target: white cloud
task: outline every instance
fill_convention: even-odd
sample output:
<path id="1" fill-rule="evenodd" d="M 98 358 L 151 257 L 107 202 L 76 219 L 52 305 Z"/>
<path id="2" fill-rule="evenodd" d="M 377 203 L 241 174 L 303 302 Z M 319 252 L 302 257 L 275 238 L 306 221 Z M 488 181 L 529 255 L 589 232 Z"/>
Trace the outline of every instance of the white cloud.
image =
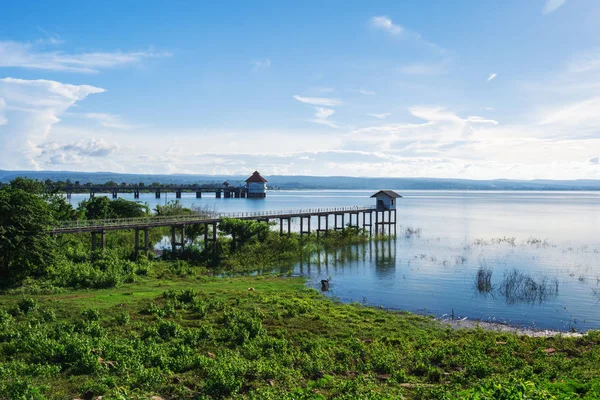
<path id="1" fill-rule="evenodd" d="M 3 98 L 0 98 L 0 126 L 5 125 L 7 122 L 7 120 L 5 116 L 6 103 Z"/>
<path id="2" fill-rule="evenodd" d="M 394 24 L 390 18 L 386 16 L 376 16 L 371 18 L 371 23 L 373 27 L 384 30 L 394 35 L 401 35 L 405 31 L 403 27 L 399 25 Z"/>
<path id="3" fill-rule="evenodd" d="M 359 92 L 364 95 L 374 96 L 375 94 L 375 92 L 363 89 L 360 89 Z"/>
<path id="4" fill-rule="evenodd" d="M 90 94 L 103 93 L 104 89 L 86 85 L 71 85 L 49 80 L 26 80 L 10 78 L 0 79 L 0 96 L 4 103 L 5 124 L 0 127 L 0 148 L 9 150 L 3 152 L 0 162 L 0 168 L 11 169 L 40 169 L 37 158 L 41 152 L 40 146 L 47 140 L 54 125 L 60 122 L 60 116 L 76 103 L 84 99 Z"/>
<path id="5" fill-rule="evenodd" d="M 495 73 L 491 73 L 487 79 L 488 82 L 496 78 L 497 76 L 497 74 Z"/>
<path id="6" fill-rule="evenodd" d="M 580 54 L 571 61 L 568 66 L 568 71 L 574 73 L 580 73 L 589 72 L 593 71 L 600 70 L 600 49 L 595 49 Z"/>
<path id="7" fill-rule="evenodd" d="M 263 60 L 256 60 L 252 61 L 252 63 L 254 66 L 254 71 L 258 71 L 257 70 L 270 68 L 271 64 L 271 60 L 268 58 L 267 58 Z"/>
<path id="8" fill-rule="evenodd" d="M 445 59 L 439 62 L 427 63 L 415 63 L 407 65 L 400 67 L 399 71 L 402 73 L 412 75 L 437 75 L 446 73 L 448 69 L 449 59 Z"/>
<path id="9" fill-rule="evenodd" d="M 409 40 L 423 45 L 436 54 L 441 55 L 447 54 L 446 50 L 436 44 L 426 40 L 418 33 L 410 30 L 398 24 L 394 24 L 390 18 L 386 16 L 375 16 L 370 19 L 370 24 L 373 28 L 385 31 L 395 37 L 405 40 Z"/>
<path id="10" fill-rule="evenodd" d="M 327 119 L 335 113 L 334 109 L 330 109 L 321 107 L 316 107 L 315 109 L 316 111 L 314 117 L 313 122 L 329 126 L 333 128 L 338 128 L 338 126 L 333 123 L 333 122 Z"/>
<path id="11" fill-rule="evenodd" d="M 60 35 L 54 32 L 51 32 L 40 27 L 37 27 L 38 30 L 45 35 L 45 38 L 36 40 L 36 43 L 41 44 L 58 45 L 64 43 L 64 42 L 60 37 Z"/>
<path id="12" fill-rule="evenodd" d="M 543 14 L 547 14 L 551 13 L 555 11 L 566 3 L 566 0 L 546 0 L 546 2 L 542 11 Z"/>
<path id="13" fill-rule="evenodd" d="M 366 113 L 366 115 L 367 115 L 374 118 L 380 119 L 384 119 L 389 116 L 393 114 L 390 113 Z"/>
<path id="14" fill-rule="evenodd" d="M 108 52 L 75 53 L 71 54 L 60 51 L 53 50 L 49 51 L 44 49 L 39 43 L 33 43 L 10 41 L 0 41 L 0 67 L 20 67 L 24 68 L 85 73 L 94 73 L 99 71 L 99 69 L 139 63 L 145 58 L 167 56 L 171 54 L 167 53 L 160 53 L 149 51 L 123 52 L 122 51 Z"/>
<path id="15" fill-rule="evenodd" d="M 330 98 L 312 97 L 303 97 L 296 95 L 293 97 L 300 102 L 317 106 L 322 106 L 329 107 L 338 106 L 342 104 L 339 99 Z"/>
<path id="16" fill-rule="evenodd" d="M 541 124 L 545 125 L 552 124 L 556 126 L 575 128 L 579 131 L 570 133 L 570 135 L 582 135 L 594 132 L 600 133 L 600 97 L 596 97 L 577 102 L 572 104 L 564 105 L 542 112 L 541 120 Z"/>
<path id="17" fill-rule="evenodd" d="M 94 120 L 98 122 L 102 126 L 106 128 L 127 130 L 135 128 L 136 126 L 124 122 L 120 116 L 106 113 L 85 113 L 81 114 L 76 114 L 84 118 Z"/>
<path id="18" fill-rule="evenodd" d="M 40 145 L 41 153 L 38 158 L 48 164 L 54 165 L 63 164 L 77 164 L 82 162 L 88 157 L 105 157 L 119 149 L 118 143 L 108 143 L 102 139 L 97 140 L 93 138 L 89 140 L 80 140 L 73 143 L 65 144 L 54 142 L 48 142 Z"/>
<path id="19" fill-rule="evenodd" d="M 442 107 L 415 106 L 408 109 L 413 116 L 426 121 L 421 123 L 407 123 L 391 124 L 367 127 L 354 130 L 347 136 L 348 144 L 352 149 L 359 148 L 371 151 L 401 151 L 408 155 L 426 154 L 433 155 L 439 155 L 444 148 L 462 146 L 470 142 L 474 134 L 480 131 L 482 127 L 497 125 L 497 121 L 475 116 L 464 118 Z"/>

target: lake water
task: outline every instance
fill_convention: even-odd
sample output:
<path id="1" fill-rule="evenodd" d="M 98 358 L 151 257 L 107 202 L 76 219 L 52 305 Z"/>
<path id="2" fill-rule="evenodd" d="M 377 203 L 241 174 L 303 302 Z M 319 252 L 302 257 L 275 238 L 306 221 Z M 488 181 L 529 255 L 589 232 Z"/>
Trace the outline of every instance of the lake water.
<path id="1" fill-rule="evenodd" d="M 405 197 L 397 204 L 398 238 L 392 241 L 375 242 L 331 254 L 316 255 L 295 267 L 294 273 L 307 276 L 309 285 L 320 289 L 320 280 L 330 278 L 331 288 L 328 294 L 346 302 L 355 301 L 377 306 L 448 317 L 454 311 L 454 317 L 504 322 L 535 328 L 585 331 L 600 328 L 600 192 L 492 192 L 442 191 L 397 191 Z M 181 201 L 186 206 L 210 207 L 222 212 L 273 210 L 364 205 L 373 204 L 372 191 L 316 191 L 270 191 L 265 199 L 217 199 L 206 193 L 202 199 L 196 199 L 194 193 L 184 193 Z M 158 201 L 149 193 L 142 194 L 140 200 L 154 206 L 176 198 L 172 192 Z M 477 287 L 478 271 L 483 268 L 491 274 L 490 286 Z M 73 194 L 74 204 L 87 195 Z M 405 234 L 408 228 L 419 230 L 419 234 Z M 121 196 L 133 200 L 132 194 Z"/>

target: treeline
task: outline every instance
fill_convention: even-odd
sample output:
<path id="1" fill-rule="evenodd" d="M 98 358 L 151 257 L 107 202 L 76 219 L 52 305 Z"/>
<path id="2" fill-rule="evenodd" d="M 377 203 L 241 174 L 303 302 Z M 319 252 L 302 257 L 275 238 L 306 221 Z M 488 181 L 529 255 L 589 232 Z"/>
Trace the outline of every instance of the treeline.
<path id="1" fill-rule="evenodd" d="M 0 286 L 13 287 L 25 284 L 30 286 L 52 290 L 62 287 L 88 288 L 93 287 L 113 287 L 125 282 L 131 282 L 149 274 L 193 274 L 209 271 L 222 273 L 226 271 L 241 272 L 267 271 L 277 267 L 290 267 L 308 253 L 368 241 L 368 235 L 353 228 L 330 233 L 320 239 L 313 235 L 301 237 L 297 234 L 282 236 L 266 222 L 225 219 L 219 225 L 219 234 L 216 242 L 207 244 L 203 239 L 206 227 L 202 224 L 185 227 L 184 248 L 162 250 L 157 255 L 153 250 L 136 254 L 133 231 L 106 231 L 106 249 L 92 251 L 90 233 L 64 234 L 52 237 L 49 233 L 51 227 L 61 221 L 86 220 L 114 218 L 131 218 L 152 215 L 148 205 L 122 199 L 111 200 L 105 197 L 93 197 L 73 206 L 61 195 L 49 193 L 42 182 L 18 178 L 0 189 Z M 210 210 L 188 209 L 175 200 L 163 206 L 157 205 L 153 211 L 160 216 L 204 213 Z M 170 227 L 150 229 L 150 243 L 152 249 L 171 234 Z"/>
<path id="2" fill-rule="evenodd" d="M 95 187 L 112 188 L 127 191 L 139 190 L 143 192 L 150 192 L 157 189 L 166 190 L 182 189 L 184 191 L 193 191 L 199 189 L 204 189 L 217 187 L 238 186 L 243 186 L 243 182 L 234 181 L 232 182 L 214 182 L 187 184 L 167 183 L 154 182 L 149 184 L 142 182 L 136 183 L 118 182 L 111 180 L 101 183 L 84 182 L 67 180 L 53 181 L 49 179 L 43 180 L 32 180 L 24 178 L 18 178 L 15 180 L 28 181 L 38 184 L 45 191 L 52 193 L 59 193 L 64 192 L 68 189 L 76 193 L 81 192 L 88 192 L 91 188 Z M 10 186 L 11 184 L 0 183 L 0 188 L 6 186 Z"/>
<path id="3" fill-rule="evenodd" d="M 231 184 L 228 182 L 220 182 L 197 184 L 179 184 L 154 182 L 150 184 L 145 184 L 144 182 L 134 183 L 129 183 L 123 182 L 119 183 L 111 180 L 104 183 L 95 183 L 87 182 L 82 184 L 80 181 L 73 182 L 68 179 L 65 181 L 56 181 L 46 180 L 43 182 L 48 191 L 60 192 L 64 191 L 68 188 L 75 192 L 85 192 L 94 187 L 101 187 L 125 190 L 131 190 L 138 189 L 142 191 L 152 191 L 158 189 L 179 189 L 192 191 L 198 189 L 220 187 L 226 187 Z M 230 186 L 242 186 L 242 182 L 235 182 Z"/>

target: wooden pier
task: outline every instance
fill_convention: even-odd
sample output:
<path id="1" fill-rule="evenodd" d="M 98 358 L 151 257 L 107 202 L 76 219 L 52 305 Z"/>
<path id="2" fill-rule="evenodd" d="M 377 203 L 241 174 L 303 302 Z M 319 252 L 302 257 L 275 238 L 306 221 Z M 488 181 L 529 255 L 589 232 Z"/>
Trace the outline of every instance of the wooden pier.
<path id="1" fill-rule="evenodd" d="M 202 198 L 202 193 L 215 193 L 215 198 L 246 198 L 248 194 L 247 188 L 243 186 L 229 186 L 225 185 L 211 186 L 203 186 L 193 187 L 189 186 L 171 187 L 133 186 L 120 187 L 95 185 L 87 187 L 67 187 L 58 191 L 66 194 L 66 198 L 70 201 L 73 193 L 89 193 L 90 198 L 94 198 L 97 193 L 108 193 L 113 199 L 117 199 L 120 193 L 133 193 L 135 199 L 140 199 L 140 193 L 154 193 L 155 199 L 160 199 L 162 194 L 167 193 L 175 193 L 175 199 L 182 199 L 182 193 L 187 192 L 195 193 L 197 199 Z"/>
<path id="2" fill-rule="evenodd" d="M 192 215 L 170 216 L 151 216 L 138 218 L 95 220 L 64 221 L 51 228 L 48 232 L 52 235 L 58 235 L 72 233 L 91 233 L 93 250 L 106 248 L 105 231 L 133 230 L 135 239 L 135 251 L 149 251 L 149 230 L 158 227 L 171 227 L 171 246 L 174 251 L 178 246 L 183 249 L 185 245 L 185 227 L 204 225 L 204 236 L 205 246 L 216 242 L 219 223 L 225 218 L 234 218 L 242 220 L 251 220 L 267 222 L 276 221 L 281 235 L 292 233 L 292 225 L 295 220 L 299 222 L 299 236 L 309 235 L 314 233 L 319 236 L 328 233 L 332 221 L 332 229 L 337 230 L 346 228 L 364 229 L 371 234 L 396 234 L 396 210 L 373 206 L 353 206 L 347 207 L 273 211 L 226 213 L 207 213 Z"/>

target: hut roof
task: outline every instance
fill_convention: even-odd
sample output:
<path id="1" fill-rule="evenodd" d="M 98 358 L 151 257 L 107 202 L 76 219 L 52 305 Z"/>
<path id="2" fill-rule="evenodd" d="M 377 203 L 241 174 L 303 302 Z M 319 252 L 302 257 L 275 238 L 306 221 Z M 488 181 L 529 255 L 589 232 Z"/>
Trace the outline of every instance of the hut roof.
<path id="1" fill-rule="evenodd" d="M 401 198 L 403 197 L 399 194 L 391 190 L 381 190 L 369 197 L 374 198 L 381 194 L 389 197 L 394 199 L 397 198 Z"/>
<path id="2" fill-rule="evenodd" d="M 268 181 L 262 177 L 258 171 L 254 171 L 254 173 L 244 182 L 251 183 L 265 183 Z"/>

